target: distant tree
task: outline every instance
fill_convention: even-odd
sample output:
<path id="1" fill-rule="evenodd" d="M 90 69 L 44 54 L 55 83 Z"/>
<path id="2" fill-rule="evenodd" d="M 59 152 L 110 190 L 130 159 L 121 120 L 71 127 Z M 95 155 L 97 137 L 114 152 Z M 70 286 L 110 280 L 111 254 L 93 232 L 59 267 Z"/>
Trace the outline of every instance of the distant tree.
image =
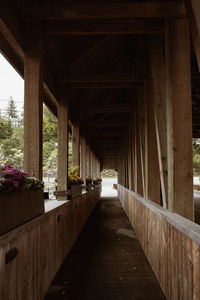
<path id="1" fill-rule="evenodd" d="M 7 115 L 9 119 L 16 119 L 18 118 L 16 106 L 13 97 L 12 99 L 12 95 L 9 99 L 7 109 Z"/>
<path id="2" fill-rule="evenodd" d="M 52 142 L 52 141 L 56 142 L 57 140 L 57 134 L 58 126 L 57 119 L 53 113 L 44 105 L 43 112 L 43 141 L 46 142 Z"/>
<path id="3" fill-rule="evenodd" d="M 2 117 L 0 115 L 0 141 L 3 140 L 8 139 L 12 136 L 13 130 L 12 125 L 10 120 L 8 121 L 7 121 Z"/>
<path id="4" fill-rule="evenodd" d="M 198 139 L 193 139 L 193 144 L 192 142 L 193 148 L 193 171 L 194 175 L 199 176 L 200 174 L 200 140 Z"/>

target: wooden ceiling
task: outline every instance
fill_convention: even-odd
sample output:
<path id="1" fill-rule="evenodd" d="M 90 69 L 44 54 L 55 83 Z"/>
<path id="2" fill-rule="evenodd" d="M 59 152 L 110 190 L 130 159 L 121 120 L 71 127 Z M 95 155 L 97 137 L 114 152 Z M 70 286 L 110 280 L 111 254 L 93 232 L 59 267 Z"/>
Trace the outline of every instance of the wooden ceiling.
<path id="1" fill-rule="evenodd" d="M 94 151 L 102 161 L 111 157 L 116 159 L 122 141 L 126 135 L 131 114 L 134 110 L 138 95 L 143 87 L 147 78 L 147 67 L 148 59 L 146 43 L 146 35 L 163 34 L 164 30 L 164 18 L 185 17 L 186 11 L 183 1 L 158 1 L 136 1 L 110 0 L 106 2 L 90 0 L 81 0 L 77 1 L 71 0 L 64 1 L 58 0 L 18 0 L 13 1 L 17 6 L 21 21 L 21 29 L 25 28 L 27 22 L 41 21 L 44 40 L 45 70 L 45 81 L 59 102 L 59 97 L 68 99 L 70 107 L 70 121 L 80 124 L 81 134 L 86 136 Z M 191 44 L 192 54 L 191 64 L 192 72 L 193 118 L 193 137 L 200 137 L 200 77 L 192 45 Z M 22 70 L 20 58 L 18 58 L 18 68 Z M 51 102 L 51 107 L 54 111 L 55 103 Z M 47 99 L 51 96 L 45 93 Z"/>

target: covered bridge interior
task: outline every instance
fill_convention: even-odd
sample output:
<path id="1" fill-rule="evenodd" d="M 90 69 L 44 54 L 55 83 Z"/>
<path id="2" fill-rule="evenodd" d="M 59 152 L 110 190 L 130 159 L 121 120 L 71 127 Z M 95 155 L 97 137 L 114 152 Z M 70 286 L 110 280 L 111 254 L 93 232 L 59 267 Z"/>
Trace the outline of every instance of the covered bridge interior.
<path id="1" fill-rule="evenodd" d="M 102 168 L 112 168 L 118 170 L 118 189 L 120 201 L 134 228 L 145 253 L 167 299 L 200 299 L 200 247 L 200 232 L 199 225 L 193 223 L 194 219 L 192 147 L 192 137 L 200 138 L 200 5 L 198 0 L 156 1 L 76 1 L 70 0 L 44 1 L 36 1 L 14 0 L 11 5 L 8 1 L 0 1 L 0 50 L 17 71 L 24 78 L 25 86 L 24 115 L 24 169 L 32 175 L 42 179 L 42 119 L 43 101 L 58 117 L 59 134 L 58 139 L 58 191 L 65 191 L 67 187 L 68 151 L 68 129 L 72 127 L 73 153 L 73 165 L 80 165 L 81 175 L 85 181 L 86 176 L 99 177 Z M 46 280 L 42 289 L 37 280 L 33 288 L 39 297 L 25 299 L 42 299 L 52 279 L 73 243 L 79 231 L 69 241 L 60 233 L 61 251 L 54 265 L 49 269 L 51 274 L 47 276 L 44 270 L 40 276 Z M 5 240 L 9 238 L 9 248 L 17 236 L 15 232 L 1 237 L 2 257 L 6 254 Z M 90 210 L 95 206 L 97 194 L 90 199 Z M 2 299 L 7 299 L 5 291 L 0 288 Z M 66 218 L 70 218 L 70 211 L 67 212 Z M 60 200 L 65 200 L 66 196 L 60 196 Z M 49 246 L 54 241 L 49 238 Z M 0 268 L 4 274 L 4 264 Z M 58 214 L 57 208 L 52 217 Z M 70 226 L 67 220 L 64 226 Z M 62 246 L 67 240 L 68 246 Z M 9 299 L 21 299 L 14 296 Z"/>

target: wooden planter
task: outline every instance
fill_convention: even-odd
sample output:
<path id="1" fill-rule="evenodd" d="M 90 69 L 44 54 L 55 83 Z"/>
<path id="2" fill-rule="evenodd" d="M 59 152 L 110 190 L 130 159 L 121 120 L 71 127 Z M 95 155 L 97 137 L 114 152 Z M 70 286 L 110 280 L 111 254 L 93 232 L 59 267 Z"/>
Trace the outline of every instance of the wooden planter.
<path id="1" fill-rule="evenodd" d="M 92 187 L 92 184 L 90 183 L 86 183 L 86 191 L 90 191 Z"/>
<path id="2" fill-rule="evenodd" d="M 82 194 L 82 188 L 81 184 L 72 184 L 71 187 L 71 198 L 73 198 L 81 194 Z"/>
<path id="3" fill-rule="evenodd" d="M 29 191 L 9 193 L 7 194 L 0 193 L 0 235 L 11 230 L 20 225 L 43 213 L 44 213 L 44 209 L 43 190 L 36 191 Z"/>

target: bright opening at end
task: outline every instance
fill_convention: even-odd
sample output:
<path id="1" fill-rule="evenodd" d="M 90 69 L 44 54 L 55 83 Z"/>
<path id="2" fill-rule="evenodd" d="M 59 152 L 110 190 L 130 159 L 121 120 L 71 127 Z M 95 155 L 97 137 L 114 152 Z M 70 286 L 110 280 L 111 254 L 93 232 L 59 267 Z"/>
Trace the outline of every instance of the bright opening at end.
<path id="1" fill-rule="evenodd" d="M 106 198 L 111 197 L 117 197 L 117 191 L 114 187 L 117 183 L 117 172 L 114 170 L 103 170 L 101 174 L 102 182 L 102 188 L 101 197 Z"/>

